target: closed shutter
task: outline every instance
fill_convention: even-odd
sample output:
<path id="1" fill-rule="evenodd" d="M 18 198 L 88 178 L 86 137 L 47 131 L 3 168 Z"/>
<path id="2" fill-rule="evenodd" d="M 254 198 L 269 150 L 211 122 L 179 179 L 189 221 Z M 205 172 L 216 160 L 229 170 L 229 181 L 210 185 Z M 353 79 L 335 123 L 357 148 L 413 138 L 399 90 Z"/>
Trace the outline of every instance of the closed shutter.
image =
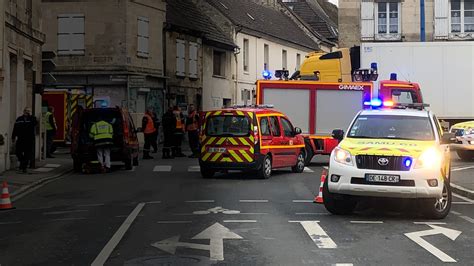
<path id="1" fill-rule="evenodd" d="M 361 40 L 373 40 L 374 38 L 375 21 L 374 18 L 374 4 L 375 3 L 370 0 L 362 0 L 361 5 Z"/>
<path id="2" fill-rule="evenodd" d="M 85 25 L 84 27 L 85 16 L 82 14 L 64 14 L 58 16 L 58 47 L 57 52 L 61 55 L 83 55 L 85 51 L 84 41 L 85 33 Z"/>
<path id="3" fill-rule="evenodd" d="M 434 35 L 435 39 L 446 39 L 448 38 L 449 30 L 449 1 L 447 0 L 435 0 L 435 33 Z"/>
<path id="4" fill-rule="evenodd" d="M 143 57 L 148 57 L 149 55 L 149 21 L 147 18 L 143 17 L 138 17 L 137 22 L 138 27 L 137 36 L 137 55 Z"/>
<path id="5" fill-rule="evenodd" d="M 185 68 L 185 42 L 186 41 L 177 39 L 176 42 L 176 56 L 177 60 L 176 65 L 176 75 L 179 76 L 183 77 L 186 75 Z"/>
<path id="6" fill-rule="evenodd" d="M 189 77 L 192 78 L 198 78 L 198 44 L 193 42 L 190 42 L 189 45 Z"/>

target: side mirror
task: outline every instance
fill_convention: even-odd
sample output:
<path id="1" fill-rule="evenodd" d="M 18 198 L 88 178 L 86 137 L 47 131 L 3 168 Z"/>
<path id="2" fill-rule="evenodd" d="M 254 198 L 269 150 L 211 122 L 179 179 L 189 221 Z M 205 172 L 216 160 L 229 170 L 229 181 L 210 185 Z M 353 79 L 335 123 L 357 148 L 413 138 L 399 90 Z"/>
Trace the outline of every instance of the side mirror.
<path id="1" fill-rule="evenodd" d="M 441 139 L 441 144 L 451 144 L 456 142 L 456 138 L 455 133 L 444 133 Z"/>
<path id="2" fill-rule="evenodd" d="M 294 133 L 295 136 L 301 134 L 302 134 L 302 130 L 300 128 L 296 127 Z"/>
<path id="3" fill-rule="evenodd" d="M 344 136 L 344 131 L 341 129 L 334 129 L 332 132 L 332 137 L 340 142 L 343 140 Z"/>

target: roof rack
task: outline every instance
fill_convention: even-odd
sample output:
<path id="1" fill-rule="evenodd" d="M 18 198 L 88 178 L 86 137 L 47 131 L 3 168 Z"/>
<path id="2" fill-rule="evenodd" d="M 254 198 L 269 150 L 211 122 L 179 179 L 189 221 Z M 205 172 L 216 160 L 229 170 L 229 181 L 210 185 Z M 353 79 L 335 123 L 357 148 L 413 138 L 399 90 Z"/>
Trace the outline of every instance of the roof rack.
<path id="1" fill-rule="evenodd" d="M 393 106 L 393 108 L 404 109 L 417 109 L 422 110 L 426 108 L 424 107 L 430 107 L 430 104 L 424 103 L 394 103 Z"/>
<path id="2" fill-rule="evenodd" d="M 258 105 L 234 105 L 230 108 L 236 109 L 237 108 L 274 108 L 274 105 L 272 104 L 262 104 Z"/>

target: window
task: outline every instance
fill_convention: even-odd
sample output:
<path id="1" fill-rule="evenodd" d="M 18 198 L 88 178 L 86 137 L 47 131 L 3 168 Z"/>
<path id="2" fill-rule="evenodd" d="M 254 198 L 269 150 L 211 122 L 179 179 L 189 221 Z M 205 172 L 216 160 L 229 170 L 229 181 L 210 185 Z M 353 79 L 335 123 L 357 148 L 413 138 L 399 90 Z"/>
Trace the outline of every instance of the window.
<path id="1" fill-rule="evenodd" d="M 206 131 L 206 135 L 209 136 L 248 136 L 250 133 L 250 122 L 247 116 L 212 116 L 207 120 Z"/>
<path id="2" fill-rule="evenodd" d="M 296 68 L 299 69 L 301 64 L 301 55 L 297 53 L 296 56 Z"/>
<path id="3" fill-rule="evenodd" d="M 84 25 L 85 17 L 83 14 L 67 14 L 63 15 L 58 15 L 58 47 L 57 49 L 58 55 L 84 55 L 85 51 L 84 44 L 85 33 L 85 29 Z"/>
<path id="4" fill-rule="evenodd" d="M 393 90 L 392 93 L 392 101 L 396 103 L 409 104 L 415 103 L 417 102 L 417 98 L 415 93 L 413 91 L 403 90 Z"/>
<path id="5" fill-rule="evenodd" d="M 186 75 L 185 66 L 185 41 L 183 40 L 177 39 L 176 42 L 176 59 L 177 57 L 176 66 L 176 76 L 184 77 Z"/>
<path id="6" fill-rule="evenodd" d="M 272 135 L 275 136 L 281 136 L 280 125 L 278 119 L 278 117 L 272 116 L 271 118 L 270 116 L 271 127 Z"/>
<path id="7" fill-rule="evenodd" d="M 138 17 L 137 22 L 138 27 L 137 42 L 138 40 L 137 47 L 137 56 L 142 57 L 148 57 L 149 55 L 149 22 L 148 18 L 142 17 Z"/>
<path id="8" fill-rule="evenodd" d="M 197 79 L 198 77 L 198 44 L 193 42 L 190 42 L 189 45 L 189 78 L 192 78 Z"/>
<path id="9" fill-rule="evenodd" d="M 450 28 L 451 33 L 467 33 L 474 32 L 474 0 L 450 0 L 450 14 L 451 19 Z"/>
<path id="10" fill-rule="evenodd" d="M 287 137 L 293 137 L 294 135 L 294 130 L 292 124 L 285 118 L 281 118 L 282 128 L 283 126 L 284 135 Z"/>
<path id="11" fill-rule="evenodd" d="M 226 56 L 225 52 L 216 50 L 214 50 L 213 53 L 213 75 L 218 76 L 225 76 L 225 63 L 226 59 L 225 56 Z"/>
<path id="12" fill-rule="evenodd" d="M 377 6 L 377 24 L 378 34 L 396 34 L 400 33 L 399 28 L 400 21 L 399 20 L 399 3 L 395 2 L 379 2 Z"/>
<path id="13" fill-rule="evenodd" d="M 269 45 L 265 44 L 264 45 L 264 65 L 265 69 L 269 69 Z"/>
<path id="14" fill-rule="evenodd" d="M 271 134 L 270 125 L 267 117 L 262 117 L 260 120 L 260 127 L 261 135 L 264 136 L 270 136 Z"/>
<path id="15" fill-rule="evenodd" d="M 249 41 L 248 39 L 244 39 L 243 44 L 243 68 L 244 72 L 248 72 L 249 70 Z"/>
<path id="16" fill-rule="evenodd" d="M 286 50 L 282 50 L 282 69 L 287 69 L 287 52 Z"/>

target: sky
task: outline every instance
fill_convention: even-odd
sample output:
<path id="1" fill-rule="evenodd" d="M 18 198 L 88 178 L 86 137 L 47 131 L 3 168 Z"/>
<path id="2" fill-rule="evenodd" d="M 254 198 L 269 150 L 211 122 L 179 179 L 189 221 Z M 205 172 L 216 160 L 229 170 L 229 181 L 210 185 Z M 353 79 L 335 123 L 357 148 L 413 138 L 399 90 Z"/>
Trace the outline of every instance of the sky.
<path id="1" fill-rule="evenodd" d="M 330 0 L 328 1 L 336 5 L 337 7 L 338 5 L 338 0 Z"/>

